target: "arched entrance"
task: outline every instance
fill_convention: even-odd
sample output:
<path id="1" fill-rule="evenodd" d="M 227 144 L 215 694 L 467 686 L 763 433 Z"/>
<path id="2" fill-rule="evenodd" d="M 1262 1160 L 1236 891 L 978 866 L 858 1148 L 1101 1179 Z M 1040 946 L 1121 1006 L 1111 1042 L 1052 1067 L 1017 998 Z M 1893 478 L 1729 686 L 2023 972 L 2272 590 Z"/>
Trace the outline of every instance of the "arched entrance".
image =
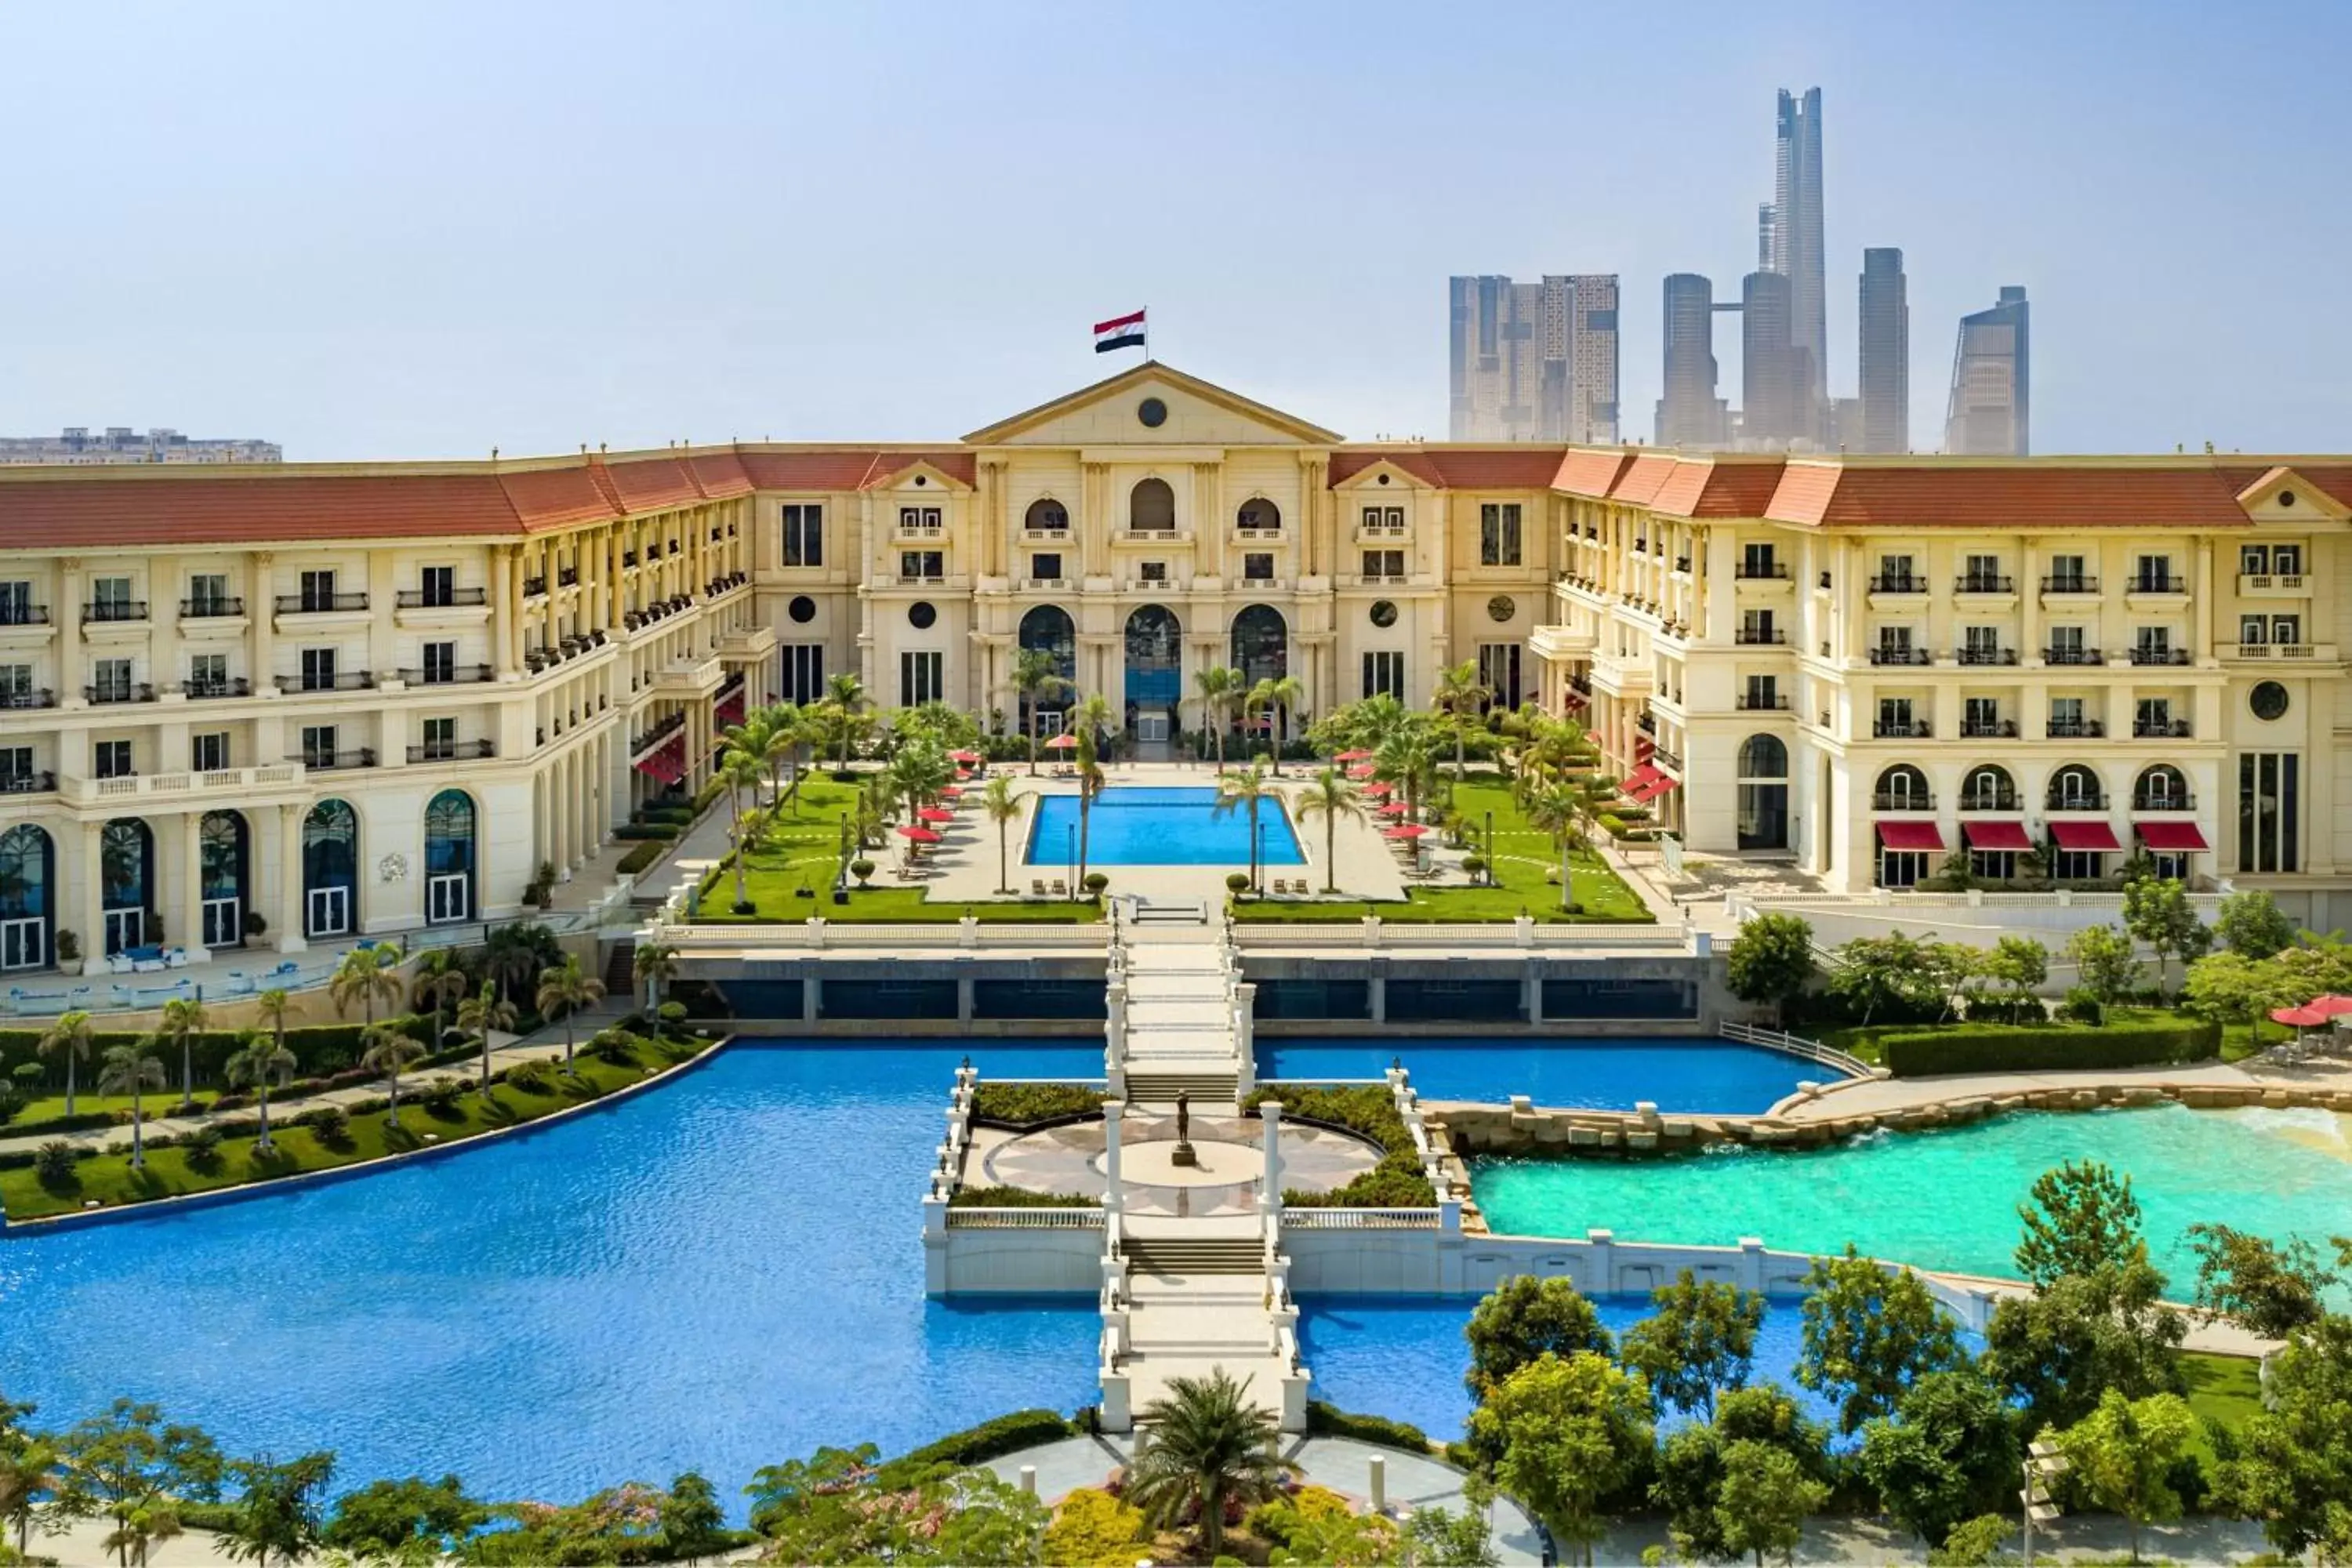
<path id="1" fill-rule="evenodd" d="M 1176 525 L 1174 495 L 1171 488 L 1164 481 L 1156 478 L 1147 478 L 1134 486 L 1130 492 L 1129 529 L 1140 532 L 1172 532 Z"/>
<path id="2" fill-rule="evenodd" d="M 1786 745 L 1778 737 L 1759 733 L 1743 742 L 1738 754 L 1738 807 L 1737 843 L 1739 849 L 1785 849 L 1788 846 L 1788 763 Z"/>
<path id="3" fill-rule="evenodd" d="M 1044 652 L 1053 659 L 1055 672 L 1068 686 L 1037 699 L 1039 711 L 1056 719 L 1075 695 L 1076 672 L 1075 625 L 1067 612 L 1055 605 L 1033 606 L 1023 617 L 1018 629 L 1018 646 L 1022 650 Z M 1020 726 L 1025 732 L 1031 725 L 1030 699 L 1026 694 L 1018 694 Z M 1058 722 L 1047 725 L 1049 731 L 1058 731 Z"/>
<path id="4" fill-rule="evenodd" d="M 1233 667 L 1242 672 L 1250 686 L 1267 679 L 1279 679 L 1287 674 L 1287 625 L 1281 613 L 1271 605 L 1255 605 L 1244 608 L 1235 616 L 1231 630 L 1231 659 Z"/>
<path id="5" fill-rule="evenodd" d="M 327 937 L 347 934 L 355 929 L 358 853 L 358 827 L 354 809 L 338 798 L 318 802 L 304 819 L 301 846 L 304 899 L 303 921 L 306 937 Z"/>
<path id="6" fill-rule="evenodd" d="M 54 845 L 47 833 L 32 824 L 21 824 L 0 836 L 0 970 L 39 969 L 48 965 L 53 927 Z"/>
<path id="7" fill-rule="evenodd" d="M 201 883 L 202 945 L 209 949 L 240 945 L 243 937 L 249 868 L 249 839 L 244 817 L 235 811 L 214 811 L 202 817 L 199 828 L 199 869 Z"/>
<path id="8" fill-rule="evenodd" d="M 1179 721 L 1179 707 L 1182 694 L 1181 662 L 1181 625 L 1176 616 L 1164 606 L 1153 605 L 1138 607 L 1128 618 L 1125 633 L 1125 719 L 1139 744 L 1165 743 Z"/>
<path id="9" fill-rule="evenodd" d="M 107 822 L 100 831 L 100 878 L 103 951 L 108 956 L 145 945 L 148 917 L 152 905 L 153 841 L 152 833 L 142 818 L 120 818 Z"/>
<path id="10" fill-rule="evenodd" d="M 426 805 L 425 840 L 426 921 L 434 924 L 463 922 L 472 918 L 475 868 L 476 810 L 468 795 L 452 788 L 436 794 Z"/>

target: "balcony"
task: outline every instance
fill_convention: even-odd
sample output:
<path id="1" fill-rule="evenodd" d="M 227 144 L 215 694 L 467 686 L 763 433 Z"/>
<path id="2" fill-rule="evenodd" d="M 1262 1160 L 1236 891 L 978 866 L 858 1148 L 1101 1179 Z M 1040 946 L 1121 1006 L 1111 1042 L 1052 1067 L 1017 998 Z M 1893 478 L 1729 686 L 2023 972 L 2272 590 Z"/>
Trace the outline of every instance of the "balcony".
<path id="1" fill-rule="evenodd" d="M 2173 666 L 2185 667 L 2191 662 L 2189 649 L 2158 646 L 2136 646 L 2128 651 L 2128 662 L 2134 666 Z"/>
<path id="2" fill-rule="evenodd" d="M 2082 813 L 2103 812 L 2108 809 L 2109 803 L 2104 794 L 2053 791 L 2045 798 L 2045 810 L 2051 812 Z"/>
<path id="3" fill-rule="evenodd" d="M 2131 810 L 2136 813 L 2192 812 L 2196 807 L 2193 795 L 2182 793 L 2147 792 L 2136 794 L 2132 796 Z"/>
<path id="4" fill-rule="evenodd" d="M 1791 705 L 1787 694 L 1742 692 L 1736 694 L 1735 703 L 1737 710 L 1749 711 L 1787 711 Z"/>
<path id="5" fill-rule="evenodd" d="M 83 689 L 85 701 L 94 706 L 130 703 L 144 703 L 156 701 L 156 690 L 151 683 L 121 682 L 103 685 L 86 686 Z"/>
<path id="6" fill-rule="evenodd" d="M 2054 647 L 2043 649 L 2043 663 L 2052 666 L 2080 667 L 2095 667 L 2105 665 L 2105 655 L 2098 647 Z"/>
<path id="7" fill-rule="evenodd" d="M 496 756 L 494 742 L 485 739 L 470 741 L 444 741 L 408 745 L 405 749 L 406 761 L 411 763 L 490 759 Z"/>
<path id="8" fill-rule="evenodd" d="M 428 686 L 484 683 L 493 679 L 493 670 L 488 663 L 466 665 L 430 666 L 422 668 L 402 668 L 395 672 L 397 679 L 408 686 Z"/>
<path id="9" fill-rule="evenodd" d="M 2309 597 L 2310 592 L 2305 575 L 2300 573 L 2278 573 L 2274 574 L 2241 574 L 2237 580 L 2237 593 L 2242 597 Z"/>
<path id="10" fill-rule="evenodd" d="M 576 587 L 580 580 L 579 569 L 575 566 L 566 566 L 559 570 L 557 576 L 558 585 L 562 587 Z"/>
<path id="11" fill-rule="evenodd" d="M 1914 574 L 1878 574 L 1868 579 L 1867 591 L 1874 598 L 1923 596 L 1929 592 L 1927 580 L 1924 576 Z"/>
<path id="12" fill-rule="evenodd" d="M 2053 717 L 2046 721 L 2045 735 L 2051 739 L 2104 739 L 2105 729 L 2103 721 L 2095 719 L 2063 719 Z"/>
<path id="13" fill-rule="evenodd" d="M 1066 542 L 1070 531 L 1067 523 L 1057 526 L 1043 527 L 1024 527 L 1020 536 L 1024 543 Z"/>
<path id="14" fill-rule="evenodd" d="M 1931 650 L 1906 646 L 1882 646 L 1868 649 L 1868 661 L 1872 666 L 1927 667 L 1933 663 Z"/>
<path id="15" fill-rule="evenodd" d="M 422 589 L 396 591 L 395 609 L 428 609 L 484 607 L 488 603 L 487 589 L 477 588 L 455 588 L 445 591 Z M 545 578 L 535 579 L 539 585 L 537 593 L 545 593 Z M 532 592 L 528 581 L 525 585 L 527 595 Z"/>
<path id="16" fill-rule="evenodd" d="M 16 627 L 46 627 L 50 625 L 50 616 L 47 606 L 12 603 L 0 603 L 0 628 Z"/>
<path id="17" fill-rule="evenodd" d="M 246 698 L 252 694 L 249 679 L 239 677 L 192 677 L 184 682 L 180 689 L 190 700 L 213 700 Z"/>
<path id="18" fill-rule="evenodd" d="M 717 651 L 725 658 L 747 660 L 761 658 L 773 651 L 777 645 L 777 637 L 773 626 L 758 626 L 750 627 L 730 629 L 721 632 Z"/>
<path id="19" fill-rule="evenodd" d="M 719 659 L 713 658 L 698 662 L 679 661 L 656 672 L 651 679 L 651 689 L 665 695 L 690 697 L 706 696 L 715 691 L 726 676 Z"/>
<path id="20" fill-rule="evenodd" d="M 90 602 L 84 606 L 83 617 L 86 623 L 105 624 L 144 622 L 149 618 L 149 602 L 142 600 L 106 600 Z"/>
<path id="21" fill-rule="evenodd" d="M 2100 578 L 2095 575 L 2062 574 L 2042 577 L 2040 584 L 2041 591 L 2046 596 L 2082 597 L 2097 597 L 2102 592 Z"/>
<path id="22" fill-rule="evenodd" d="M 1988 574 L 1964 574 L 1955 579 L 1954 593 L 1960 595 L 2007 595 L 2015 594 L 2015 580 L 2012 576 Z"/>
<path id="23" fill-rule="evenodd" d="M 631 741 L 631 758 L 633 762 L 639 760 L 646 753 L 686 727 L 687 721 L 684 712 L 674 712 L 656 721 Z"/>
<path id="24" fill-rule="evenodd" d="M 946 528 L 943 521 L 910 522 L 901 520 L 893 527 L 894 539 L 926 542 L 934 542 L 945 537 Z"/>
<path id="25" fill-rule="evenodd" d="M 1112 535 L 1111 543 L 1121 546 L 1151 546 L 1163 547 L 1179 544 L 1190 544 L 1192 536 L 1190 531 L 1172 528 L 1161 529 L 1139 529 L 1131 527 L 1116 531 Z"/>
<path id="26" fill-rule="evenodd" d="M 177 797 L 210 795 L 231 801 L 248 798 L 257 792 L 278 792 L 289 801 L 302 782 L 301 759 L 294 758 L 279 764 L 203 771 L 192 770 L 100 778 L 66 778 L 61 786 L 68 804 L 79 806 L 99 806 L 140 800 L 163 802 Z"/>
<path id="27" fill-rule="evenodd" d="M 242 596 L 210 596 L 200 598 L 191 598 L 179 600 L 178 612 L 181 618 L 190 620 L 243 617 L 247 614 L 246 602 Z"/>
<path id="28" fill-rule="evenodd" d="M 278 683 L 282 691 L 306 693 L 373 689 L 377 684 L 373 671 L 321 671 L 301 672 L 281 678 Z"/>
<path id="29" fill-rule="evenodd" d="M 1936 809 L 1933 795 L 1916 793 L 1895 793 L 1879 792 L 1873 796 L 1873 810 L 1882 813 L 1931 812 Z"/>
<path id="30" fill-rule="evenodd" d="M 370 597 L 366 592 L 352 593 L 315 593 L 276 595 L 274 601 L 275 612 L 280 616 L 348 614 L 366 612 L 370 606 Z"/>
<path id="31" fill-rule="evenodd" d="M 1018 580 L 1019 589 L 1024 592 L 1066 593 L 1071 589 L 1071 579 L 1060 577 L 1026 577 Z"/>
<path id="32" fill-rule="evenodd" d="M 1763 627 L 1741 626 L 1735 631 L 1735 642 L 1741 646 L 1785 646 L 1787 639 L 1785 631 L 1778 627 Z"/>
<path id="33" fill-rule="evenodd" d="M 1955 651 L 1956 661 L 1962 666 L 1991 666 L 2005 667 L 2018 665 L 2019 654 L 2015 648 L 1979 647 L 1964 647 Z"/>
<path id="34" fill-rule="evenodd" d="M 2126 595 L 2168 596 L 2187 595 L 2189 591 L 2188 579 L 2179 574 L 2137 574 L 2126 580 Z"/>
<path id="35" fill-rule="evenodd" d="M 1875 740 L 1923 740 L 1933 738 L 1930 722 L 1923 720 L 1879 720 L 1874 721 L 1872 734 Z"/>
<path id="36" fill-rule="evenodd" d="M 290 763 L 298 763 L 313 772 L 338 771 L 359 768 L 372 768 L 377 765 L 376 752 L 372 747 L 331 752 L 314 751 L 286 759 Z"/>
<path id="37" fill-rule="evenodd" d="M 720 574 L 706 584 L 707 598 L 716 598 L 749 584 L 750 578 L 748 574 L 736 572 Z"/>
<path id="38" fill-rule="evenodd" d="M 2183 719 L 2168 720 L 2135 720 L 2132 735 L 2137 739 L 2192 739 L 2192 726 L 2189 721 Z"/>
<path id="39" fill-rule="evenodd" d="M 1985 812 L 2005 812 L 2020 810 L 2020 795 L 2012 789 L 1965 793 L 1960 796 L 1958 809 L 1964 813 Z"/>
<path id="40" fill-rule="evenodd" d="M 2217 650 L 2223 658 L 2262 662 L 2334 663 L 2337 658 L 2336 645 L 2327 644 L 2268 642 L 2223 644 Z"/>
<path id="41" fill-rule="evenodd" d="M 548 580 L 543 574 L 526 578 L 523 584 L 523 594 L 526 598 L 537 598 L 545 596 L 548 591 Z"/>
<path id="42" fill-rule="evenodd" d="M 2016 739 L 2019 733 L 2019 726 L 2015 721 L 1989 720 L 1963 720 L 1960 729 L 1961 737 L 1971 739 Z"/>
<path id="43" fill-rule="evenodd" d="M 1741 582 L 1786 582 L 1790 580 L 1791 571 L 1788 563 L 1780 562 L 1751 562 L 1743 560 L 1735 569 L 1735 579 Z"/>
<path id="44" fill-rule="evenodd" d="M 0 774 L 0 794 L 35 794 L 52 793 L 57 789 L 56 776 L 53 772 L 43 771 Z"/>
<path id="45" fill-rule="evenodd" d="M 1233 536 L 1238 542 L 1278 543 L 1283 536 L 1279 525 L 1268 527 L 1236 526 Z"/>
<path id="46" fill-rule="evenodd" d="M 56 694 L 54 689 L 46 688 L 24 688 L 0 690 L 0 710 L 29 710 L 48 709 L 56 706 Z"/>
<path id="47" fill-rule="evenodd" d="M 1360 523 L 1353 533 L 1356 542 L 1381 542 L 1405 540 L 1409 535 L 1410 525 L 1402 522 Z"/>

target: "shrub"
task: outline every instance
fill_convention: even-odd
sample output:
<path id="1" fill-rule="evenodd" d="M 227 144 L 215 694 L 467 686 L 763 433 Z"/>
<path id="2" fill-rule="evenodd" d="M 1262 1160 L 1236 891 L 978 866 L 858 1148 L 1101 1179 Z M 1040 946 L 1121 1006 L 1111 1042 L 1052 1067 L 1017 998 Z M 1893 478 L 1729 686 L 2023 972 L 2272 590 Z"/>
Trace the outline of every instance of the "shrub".
<path id="1" fill-rule="evenodd" d="M 611 1065 L 634 1067 L 638 1064 L 635 1039 L 625 1031 L 618 1029 L 605 1029 L 598 1032 L 587 1044 L 587 1051 L 599 1060 Z"/>
<path id="2" fill-rule="evenodd" d="M 904 1476 L 907 1472 L 942 1464 L 961 1468 L 975 1465 L 1023 1448 L 1052 1442 L 1077 1434 L 1072 1423 L 1053 1410 L 1027 1409 L 1004 1415 L 923 1446 L 890 1462 L 884 1469 Z"/>
<path id="3" fill-rule="evenodd" d="M 983 1081 L 977 1087 L 972 1113 L 979 1120 L 1023 1128 L 1052 1119 L 1078 1116 L 1098 1110 L 1108 1097 L 1102 1092 L 1074 1084 L 1024 1083 L 991 1083 Z"/>
<path id="4" fill-rule="evenodd" d="M 849 869 L 862 886 L 869 879 L 876 868 L 876 864 L 872 859 L 862 858 L 852 860 Z"/>
<path id="5" fill-rule="evenodd" d="M 1474 878 L 1479 877 L 1486 868 L 1486 860 L 1481 856 L 1474 854 L 1464 857 L 1462 867 L 1465 872 Z"/>
<path id="6" fill-rule="evenodd" d="M 1109 884 L 1108 875 L 1100 871 L 1093 871 L 1088 873 L 1083 880 L 1083 885 L 1088 893 L 1098 897 Z"/>
<path id="7" fill-rule="evenodd" d="M 61 1183 L 71 1179 L 78 1157 L 76 1146 L 61 1139 L 53 1139 L 41 1143 L 34 1155 L 33 1167 L 38 1179 L 45 1184 Z"/>
<path id="8" fill-rule="evenodd" d="M 626 841 L 662 842 L 673 841 L 679 837 L 680 828 L 668 823 L 651 822 L 639 824 L 624 824 L 613 829 L 614 838 Z"/>
<path id="9" fill-rule="evenodd" d="M 1056 1508 L 1042 1542 L 1043 1561 L 1058 1568 L 1126 1568 L 1144 1554 L 1137 1550 L 1145 1538 L 1145 1519 L 1140 1510 L 1106 1491 L 1083 1487 L 1069 1492 Z"/>
<path id="10" fill-rule="evenodd" d="M 1005 1185 L 980 1185 L 961 1188 L 950 1200 L 950 1206 L 1024 1208 L 1068 1207 L 1093 1207 L 1097 1201 L 1090 1196 L 1041 1193 L 1026 1188 Z"/>
<path id="11" fill-rule="evenodd" d="M 509 1068 L 504 1074 L 504 1083 L 519 1092 L 535 1095 L 546 1095 L 554 1092 L 553 1069 L 544 1061 L 524 1061 Z"/>
<path id="12" fill-rule="evenodd" d="M 1251 879 L 1245 872 L 1229 873 L 1225 879 L 1225 884 L 1232 894 L 1238 895 L 1248 889 L 1251 885 Z"/>
<path id="13" fill-rule="evenodd" d="M 321 1144 L 332 1146 L 343 1144 L 349 1141 L 349 1113 L 340 1105 L 324 1105 L 304 1110 L 295 1119 L 297 1125 L 310 1129 Z"/>
<path id="14" fill-rule="evenodd" d="M 1350 1131 L 1374 1142 L 1386 1152 L 1377 1167 L 1327 1193 L 1286 1191 L 1284 1202 L 1307 1207 L 1429 1207 L 1436 1203 L 1436 1194 L 1423 1173 L 1417 1152 L 1386 1085 L 1366 1085 L 1344 1088 L 1309 1088 L 1258 1089 L 1248 1099 L 1244 1109 L 1253 1110 L 1268 1100 L 1280 1100 L 1287 1115 Z"/>
<path id="15" fill-rule="evenodd" d="M 224 1138 L 223 1131 L 217 1123 L 205 1123 L 191 1131 L 180 1142 L 186 1153 L 186 1162 L 190 1168 L 201 1172 L 211 1172 L 221 1164 L 220 1148 Z"/>
<path id="16" fill-rule="evenodd" d="M 2060 1020 L 2098 1026 L 2105 1023 L 2105 1006 L 2097 995 L 2086 988 L 2078 986 L 2069 991 L 2056 1012 Z"/>
<path id="17" fill-rule="evenodd" d="M 1286 1547 L 1291 1544 L 1292 1536 L 1302 1524 L 1348 1516 L 1352 1511 L 1347 1500 L 1338 1493 L 1318 1486 L 1305 1485 L 1294 1494 L 1260 1505 L 1247 1512 L 1244 1527 L 1253 1535 Z"/>
<path id="18" fill-rule="evenodd" d="M 639 843 L 624 854 L 616 863 L 616 870 L 622 874 L 635 874 L 647 868 L 658 858 L 663 847 L 660 843 Z"/>
<path id="19" fill-rule="evenodd" d="M 2095 1028 L 2053 1025 L 2032 1026 L 1965 1024 L 1935 1030 L 1891 1034 L 1881 1038 L 1886 1067 L 1897 1077 L 1948 1073 L 2119 1068 L 2202 1059 L 2219 1054 L 2221 1026 L 2210 1020 L 2119 1024 Z"/>
<path id="20" fill-rule="evenodd" d="M 1326 1402 L 1310 1400 L 1307 1408 L 1307 1431 L 1311 1435 L 1338 1436 L 1422 1454 L 1430 1452 L 1433 1446 L 1426 1434 L 1417 1427 L 1391 1418 L 1344 1412 Z"/>

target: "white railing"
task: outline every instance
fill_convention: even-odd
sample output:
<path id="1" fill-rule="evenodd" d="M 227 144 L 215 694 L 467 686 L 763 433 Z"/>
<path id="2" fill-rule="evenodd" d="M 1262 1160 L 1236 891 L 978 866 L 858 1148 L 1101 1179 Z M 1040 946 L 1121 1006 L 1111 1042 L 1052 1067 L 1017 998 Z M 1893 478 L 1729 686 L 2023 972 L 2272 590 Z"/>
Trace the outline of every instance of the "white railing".
<path id="1" fill-rule="evenodd" d="M 714 924 L 675 923 L 660 919 L 648 927 L 647 939 L 668 942 L 690 957 L 693 948 L 793 948 L 811 950 L 877 951 L 1034 948 L 1087 951 L 1102 950 L 1108 938 L 1101 924 L 984 922 L 968 918 L 950 921 L 875 924 L 828 921 L 819 916 L 803 921 Z"/>
<path id="2" fill-rule="evenodd" d="M 1369 915 L 1354 924 L 1241 923 L 1237 928 L 1244 945 L 1265 949 L 1312 947 L 1377 951 L 1384 949 L 1480 949 L 1539 951 L 1612 949 L 1688 952 L 1692 942 L 1686 928 L 1678 924 L 1546 924 L 1527 917 L 1492 923 L 1389 921 Z"/>
<path id="3" fill-rule="evenodd" d="M 946 1223 L 949 1229 L 1023 1229 L 1097 1230 L 1105 1227 L 1104 1212 L 1098 1207 L 996 1207 L 949 1205 Z"/>
<path id="4" fill-rule="evenodd" d="M 1869 1066 L 1848 1053 L 1811 1039 L 1780 1031 L 1767 1030 L 1735 1022 L 1725 1022 L 1718 1026 L 1721 1037 L 1739 1043 L 1754 1045 L 1790 1054 L 1832 1068 L 1851 1078 L 1870 1077 Z"/>
<path id="5" fill-rule="evenodd" d="M 300 786 L 307 770 L 299 763 L 206 771 L 179 771 L 105 778 L 64 777 L 58 781 L 68 804 L 86 805 L 212 793 L 225 795 Z"/>
<path id="6" fill-rule="evenodd" d="M 1435 1208 L 1359 1208 L 1304 1206 L 1286 1205 L 1283 1222 L 1286 1227 L 1297 1230 L 1435 1229 L 1440 1226 L 1440 1211 Z"/>

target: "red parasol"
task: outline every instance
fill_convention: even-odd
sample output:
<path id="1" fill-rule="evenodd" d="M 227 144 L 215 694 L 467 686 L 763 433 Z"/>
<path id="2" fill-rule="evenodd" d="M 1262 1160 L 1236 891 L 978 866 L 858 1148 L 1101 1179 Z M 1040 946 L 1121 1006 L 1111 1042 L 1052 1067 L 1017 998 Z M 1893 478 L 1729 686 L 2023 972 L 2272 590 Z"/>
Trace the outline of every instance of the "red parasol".
<path id="1" fill-rule="evenodd" d="M 899 836 L 914 843 L 940 843 L 942 836 L 934 829 L 920 826 L 901 826 L 896 830 Z"/>
<path id="2" fill-rule="evenodd" d="M 1361 793 L 1373 797 L 1384 796 L 1393 793 L 1394 785 L 1386 782 L 1374 782 L 1363 785 Z"/>
<path id="3" fill-rule="evenodd" d="M 2306 1005 L 2312 1009 L 2331 1017 L 2352 1015 L 2352 995 L 2332 994 L 2320 997 Z"/>
<path id="4" fill-rule="evenodd" d="M 961 792 L 959 788 L 951 785 L 942 787 L 939 793 L 944 798 L 952 800 L 960 798 Z"/>
<path id="5" fill-rule="evenodd" d="M 1400 817 L 1407 816 L 1411 813 L 1411 805 L 1401 802 L 1393 802 L 1375 807 L 1375 814 L 1382 816 Z"/>
<path id="6" fill-rule="evenodd" d="M 1349 776 L 1359 778 L 1370 778 L 1376 770 L 1370 763 L 1362 763 L 1352 767 L 1349 771 Z"/>
<path id="7" fill-rule="evenodd" d="M 921 821 L 929 823 L 946 823 L 954 821 L 954 813 L 949 810 L 936 807 L 927 807 L 919 810 L 917 815 Z"/>
<path id="8" fill-rule="evenodd" d="M 982 753 L 967 749 L 961 749 L 948 752 L 950 760 L 962 763 L 975 763 L 984 760 Z"/>
<path id="9" fill-rule="evenodd" d="M 1368 750 L 1358 748 L 1344 751 L 1335 753 L 1332 760 L 1337 763 L 1356 763 L 1371 757 L 1375 754 Z"/>
<path id="10" fill-rule="evenodd" d="M 1055 736 L 1045 742 L 1045 748 L 1048 750 L 1066 750 L 1075 748 L 1078 743 L 1076 737 L 1072 733 L 1065 732 Z"/>
<path id="11" fill-rule="evenodd" d="M 1392 839 L 1413 839 L 1424 836 L 1432 830 L 1424 825 L 1413 824 L 1402 824 L 1383 830 L 1383 837 Z"/>

